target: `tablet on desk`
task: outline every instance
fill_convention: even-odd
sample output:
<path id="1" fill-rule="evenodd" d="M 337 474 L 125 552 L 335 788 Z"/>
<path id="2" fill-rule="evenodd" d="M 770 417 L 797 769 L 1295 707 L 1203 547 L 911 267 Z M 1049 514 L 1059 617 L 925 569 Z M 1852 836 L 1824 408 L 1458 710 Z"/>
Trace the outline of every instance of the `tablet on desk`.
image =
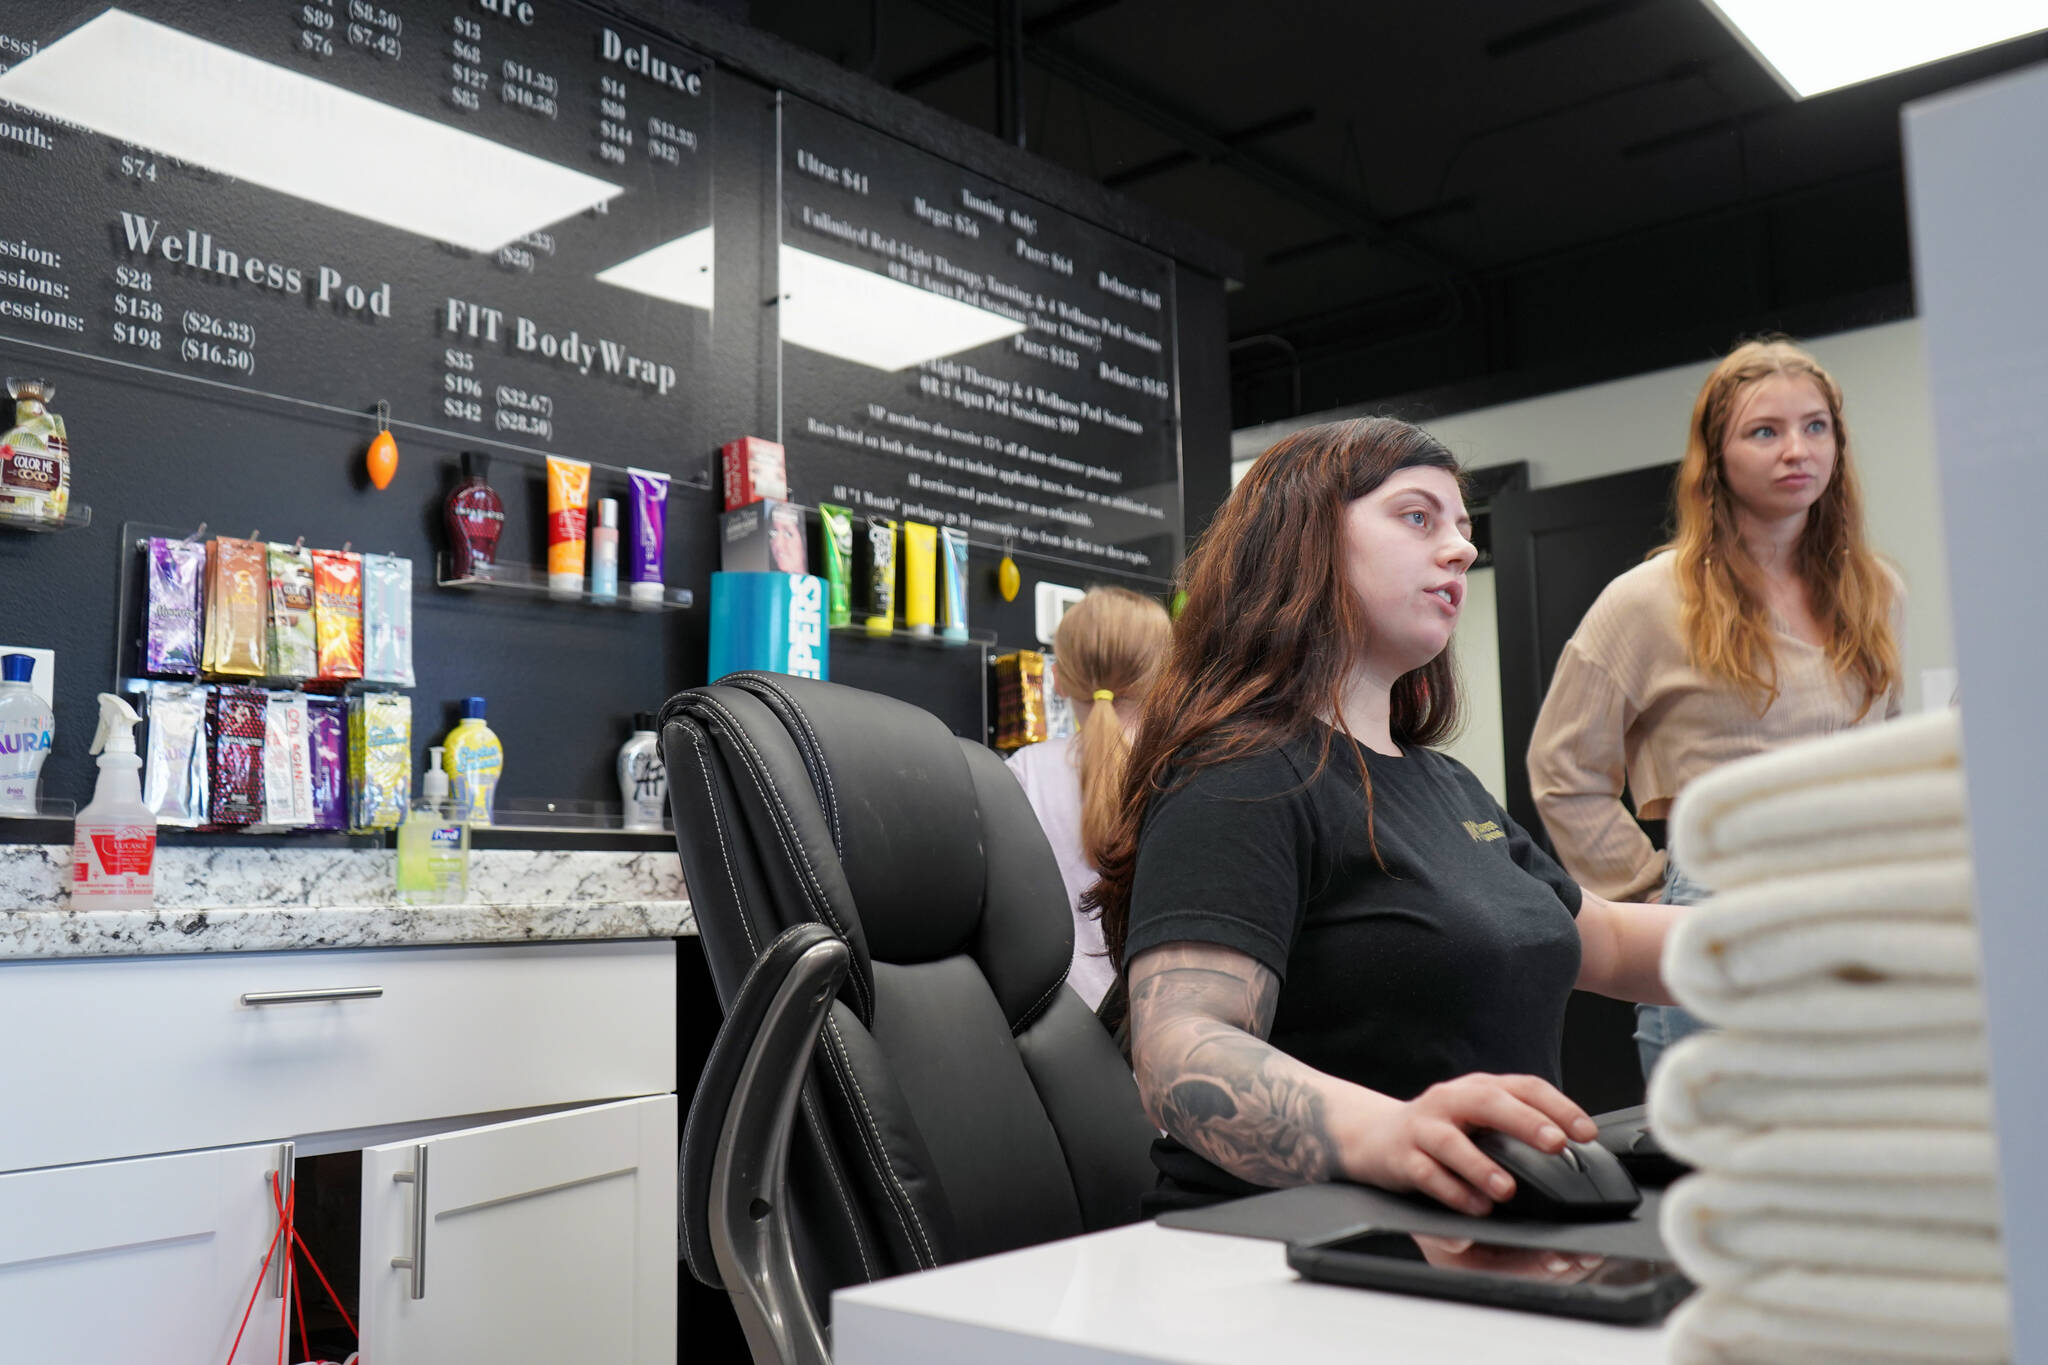
<path id="1" fill-rule="evenodd" d="M 1669 1260 L 1577 1252 L 1423 1234 L 1375 1230 L 1323 1243 L 1289 1243 L 1289 1266 L 1311 1280 L 1623 1324 L 1649 1324 L 1662 1320 L 1694 1287 Z"/>

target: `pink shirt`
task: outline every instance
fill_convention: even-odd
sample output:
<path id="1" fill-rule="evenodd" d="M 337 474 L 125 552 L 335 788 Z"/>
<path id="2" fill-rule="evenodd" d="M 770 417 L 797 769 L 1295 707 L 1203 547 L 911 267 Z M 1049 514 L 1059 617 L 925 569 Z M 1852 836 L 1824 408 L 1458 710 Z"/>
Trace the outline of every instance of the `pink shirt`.
<path id="1" fill-rule="evenodd" d="M 1080 897 L 1099 877 L 1082 849 L 1080 781 L 1068 739 L 1061 739 L 1024 746 L 1007 760 L 1008 767 L 1020 783 L 1056 856 L 1074 920 L 1074 954 L 1068 980 L 1085 1003 L 1094 1010 L 1117 975 L 1107 956 L 1100 922 L 1081 911 Z"/>

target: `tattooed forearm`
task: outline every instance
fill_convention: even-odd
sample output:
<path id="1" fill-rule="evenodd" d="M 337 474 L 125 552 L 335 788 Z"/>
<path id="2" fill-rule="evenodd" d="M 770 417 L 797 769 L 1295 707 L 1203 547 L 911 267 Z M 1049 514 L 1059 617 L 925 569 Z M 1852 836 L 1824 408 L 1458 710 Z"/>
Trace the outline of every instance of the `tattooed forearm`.
<path id="1" fill-rule="evenodd" d="M 1143 954 L 1131 970 L 1131 1024 L 1137 1080 L 1149 1113 L 1174 1137 L 1217 1165 L 1253 1183 L 1278 1187 L 1327 1180 L 1341 1174 L 1321 1086 L 1327 1080 L 1265 1042 L 1278 996 L 1273 973 L 1234 950 L 1193 945 L 1172 945 Z"/>
<path id="2" fill-rule="evenodd" d="M 1327 1180 L 1338 1174 L 1333 1143 L 1327 1130 L 1322 1097 L 1296 1074 L 1286 1058 L 1265 1042 L 1225 1025 L 1210 1025 L 1211 1035 L 1185 1051 L 1176 1077 L 1161 1086 L 1158 1110 L 1163 1127 L 1211 1161 L 1252 1183 L 1277 1187 Z"/>

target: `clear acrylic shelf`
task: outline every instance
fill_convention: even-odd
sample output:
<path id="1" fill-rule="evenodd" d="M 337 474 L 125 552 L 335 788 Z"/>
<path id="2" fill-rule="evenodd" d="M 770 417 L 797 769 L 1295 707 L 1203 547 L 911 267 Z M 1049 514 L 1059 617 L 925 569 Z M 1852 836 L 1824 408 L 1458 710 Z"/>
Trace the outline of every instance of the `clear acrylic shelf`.
<path id="1" fill-rule="evenodd" d="M 612 610 L 649 612 L 684 610 L 694 605 L 694 593 L 688 588 L 665 586 L 660 602 L 641 601 L 630 596 L 630 585 L 622 580 L 616 598 L 602 600 L 590 594 L 587 575 L 584 589 L 574 596 L 558 595 L 550 588 L 546 568 L 518 562 L 499 561 L 491 565 L 490 577 L 458 576 L 454 573 L 450 555 L 443 550 L 436 555 L 436 582 L 439 587 L 469 591 L 482 591 L 522 597 L 539 597 L 567 604 L 578 604 Z"/>
<path id="2" fill-rule="evenodd" d="M 196 676 L 137 674 L 116 676 L 114 691 L 124 694 L 146 693 L 154 683 L 212 687 L 227 686 L 254 688 L 267 691 L 298 691 L 312 697 L 325 697 L 340 700 L 363 693 L 412 692 L 417 685 L 378 680 L 305 678 L 285 675 L 265 676 L 222 675 L 209 673 Z"/>
<path id="3" fill-rule="evenodd" d="M 52 520 L 24 517 L 11 512 L 0 511 L 0 529 L 37 533 L 48 533 L 90 526 L 92 519 L 92 509 L 88 505 L 73 502 L 62 520 Z"/>
<path id="4" fill-rule="evenodd" d="M 471 829 L 479 831 L 568 834 L 673 836 L 672 826 L 665 816 L 660 829 L 627 829 L 624 824 L 622 808 L 616 803 L 581 800 L 530 798 L 500 798 L 493 802 L 492 819 L 488 825 L 474 824 Z"/>
<path id="5" fill-rule="evenodd" d="M 913 635 L 907 628 L 899 624 L 890 633 L 878 634 L 869 632 L 862 624 L 830 627 L 828 634 L 837 639 L 859 639 L 929 648 L 962 649 L 975 647 L 992 648 L 998 643 L 995 631 L 970 628 L 966 639 L 949 639 L 938 633 L 936 627 L 932 635 Z"/>
<path id="6" fill-rule="evenodd" d="M 47 820 L 71 820 L 75 818 L 77 808 L 75 802 L 67 799 L 53 798 L 38 798 L 34 810 L 15 810 L 0 808 L 0 819 Z"/>

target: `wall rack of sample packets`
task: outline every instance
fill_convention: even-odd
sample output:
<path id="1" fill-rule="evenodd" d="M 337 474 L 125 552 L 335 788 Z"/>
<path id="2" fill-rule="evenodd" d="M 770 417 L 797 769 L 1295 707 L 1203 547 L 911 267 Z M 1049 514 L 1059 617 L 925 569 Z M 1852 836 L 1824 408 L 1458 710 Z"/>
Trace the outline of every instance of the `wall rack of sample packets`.
<path id="1" fill-rule="evenodd" d="M 114 687 L 134 697 L 145 720 L 143 798 L 162 826 L 222 832 L 384 835 L 402 825 L 414 794 L 412 622 L 413 570 L 407 557 L 322 549 L 252 536 L 236 538 L 129 522 L 123 526 L 122 633 L 116 656 L 127 665 Z M 661 834 L 666 822 L 626 825 L 622 807 L 605 802 L 539 798 L 497 800 L 494 792 L 458 811 L 469 823 L 507 833 L 578 835 Z M 46 802 L 45 816 L 70 815 Z"/>
<path id="2" fill-rule="evenodd" d="M 246 537 L 125 522 L 115 689 L 138 698 L 145 721 L 143 796 L 161 826 L 252 831 L 378 832 L 401 823 L 410 800 L 412 648 L 412 564 L 404 557 Z"/>

